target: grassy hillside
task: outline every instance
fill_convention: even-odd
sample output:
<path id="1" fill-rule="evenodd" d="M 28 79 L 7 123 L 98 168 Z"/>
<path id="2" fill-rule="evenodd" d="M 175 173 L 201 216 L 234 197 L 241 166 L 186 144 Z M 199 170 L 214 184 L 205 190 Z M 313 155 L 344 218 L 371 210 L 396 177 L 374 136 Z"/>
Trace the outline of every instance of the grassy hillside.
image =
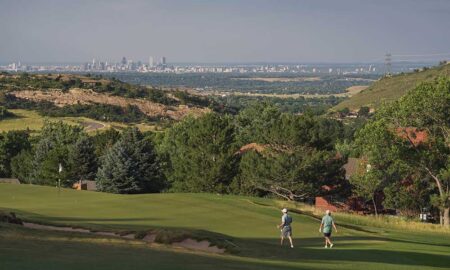
<path id="1" fill-rule="evenodd" d="M 384 101 L 388 101 L 397 99 L 405 94 L 408 90 L 412 89 L 421 82 L 433 80 L 441 76 L 450 76 L 450 64 L 445 65 L 418 72 L 395 75 L 396 76 L 381 79 L 373 84 L 368 88 L 353 96 L 349 99 L 345 100 L 333 108 L 333 110 L 338 110 L 347 107 L 353 110 L 357 110 L 362 106 L 368 106 L 375 109 L 378 106 Z"/>
<path id="2" fill-rule="evenodd" d="M 35 231 L 12 225 L 0 224 L 0 269 L 94 269 L 123 269 L 211 269 L 212 265 L 217 269 L 443 269 L 450 265 L 449 244 L 450 232 L 433 233 L 417 230 L 412 231 L 360 226 L 343 225 L 339 215 L 335 216 L 340 231 L 335 236 L 335 249 L 324 249 L 321 236 L 318 231 L 319 221 L 313 216 L 293 213 L 294 224 L 295 248 L 280 247 L 278 242 L 279 230 L 274 226 L 280 222 L 280 212 L 275 201 L 236 196 L 224 196 L 209 194 L 172 194 L 116 195 L 63 189 L 59 194 L 56 188 L 37 186 L 0 184 L 0 207 L 4 210 L 13 210 L 22 218 L 43 223 L 62 224 L 108 230 L 147 230 L 152 228 L 187 229 L 224 235 L 239 247 L 236 255 L 212 255 L 178 250 L 162 245 L 149 245 L 133 240 L 110 239 L 73 233 Z"/>

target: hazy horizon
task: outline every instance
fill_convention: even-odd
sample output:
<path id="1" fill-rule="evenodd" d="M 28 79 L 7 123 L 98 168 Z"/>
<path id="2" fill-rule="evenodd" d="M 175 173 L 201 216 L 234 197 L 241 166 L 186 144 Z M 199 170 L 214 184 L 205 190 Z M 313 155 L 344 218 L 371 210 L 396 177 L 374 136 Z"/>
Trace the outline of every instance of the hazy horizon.
<path id="1" fill-rule="evenodd" d="M 0 0 L 0 37 L 0 62 L 20 61 L 24 62 L 79 63 L 95 59 L 116 62 L 123 56 L 135 60 L 147 61 L 149 56 L 166 56 L 171 63 L 340 63 L 381 62 L 386 52 L 394 53 L 394 60 L 403 60 L 426 62 L 450 58 L 450 38 L 447 34 L 450 27 L 450 1 L 440 0 L 423 1 L 407 0 L 365 2 L 353 0 L 337 1 L 271 1 L 267 0 L 219 1 L 180 0 L 152 1 L 89 1 L 85 0 L 69 1 L 46 0 L 28 1 Z M 416 55 L 447 54 L 421 57 Z"/>
<path id="2" fill-rule="evenodd" d="M 325 61 L 294 62 L 281 62 L 277 61 L 267 62 L 260 61 L 250 62 L 226 62 L 222 61 L 202 62 L 168 62 L 169 65 L 181 66 L 186 65 L 193 66 L 191 65 L 219 66 L 217 65 L 226 66 L 237 66 L 241 65 L 245 66 L 258 65 L 303 65 L 308 66 L 315 65 L 319 66 L 324 65 L 322 66 L 344 65 L 348 66 L 355 65 L 366 65 L 371 64 L 376 65 L 380 65 L 384 66 L 385 64 L 384 60 L 380 59 L 380 61 L 367 62 L 361 61 L 352 62 L 346 61 L 333 62 Z M 100 61 L 104 61 L 104 59 L 98 58 L 91 59 L 87 59 L 83 61 L 40 61 L 34 62 L 18 60 L 4 61 L 0 61 L 0 65 L 5 65 L 13 63 L 19 63 L 29 65 L 55 65 L 59 66 L 66 65 L 81 65 L 87 63 L 89 63 L 93 60 Z M 392 65 L 437 65 L 442 60 L 436 59 L 435 60 L 415 61 L 402 61 L 392 62 Z M 115 59 L 111 59 L 111 64 L 120 63 L 122 57 Z M 135 62 L 142 61 L 145 65 L 148 60 L 144 59 L 130 59 Z"/>

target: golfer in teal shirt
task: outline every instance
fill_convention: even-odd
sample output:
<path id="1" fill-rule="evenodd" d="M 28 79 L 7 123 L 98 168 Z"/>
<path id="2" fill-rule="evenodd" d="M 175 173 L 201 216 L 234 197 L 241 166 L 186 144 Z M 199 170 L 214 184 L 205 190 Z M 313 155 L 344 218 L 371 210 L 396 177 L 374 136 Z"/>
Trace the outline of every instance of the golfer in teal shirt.
<path id="1" fill-rule="evenodd" d="M 326 210 L 326 214 L 322 219 L 321 226 L 320 224 L 319 232 L 323 232 L 325 239 L 325 248 L 328 248 L 328 243 L 331 249 L 333 247 L 333 243 L 331 242 L 331 238 L 332 228 L 332 226 L 337 234 L 337 229 L 334 222 L 333 218 L 331 216 L 331 212 L 328 210 Z"/>

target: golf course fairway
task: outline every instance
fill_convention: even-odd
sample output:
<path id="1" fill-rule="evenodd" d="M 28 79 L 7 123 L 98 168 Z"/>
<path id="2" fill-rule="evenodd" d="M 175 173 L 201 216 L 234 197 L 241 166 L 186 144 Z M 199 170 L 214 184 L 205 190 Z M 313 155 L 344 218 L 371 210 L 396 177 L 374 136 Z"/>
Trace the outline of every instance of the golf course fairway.
<path id="1" fill-rule="evenodd" d="M 129 195 L 120 195 L 74 190 L 40 186 L 0 184 L 0 211 L 16 213 L 19 218 L 37 223 L 88 228 L 95 230 L 139 232 L 154 229 L 162 229 L 175 232 L 184 230 L 199 234 L 226 239 L 235 247 L 232 253 L 212 254 L 177 248 L 162 244 L 148 244 L 138 240 L 129 240 L 70 232 L 34 230 L 11 224 L 0 223 L 0 269 L 177 269 L 324 269 L 450 269 L 450 232 L 443 230 L 439 232 L 381 227 L 359 226 L 335 217 L 338 233 L 333 235 L 335 246 L 331 249 L 325 249 L 322 236 L 318 231 L 320 223 L 317 217 L 307 214 L 291 213 L 293 220 L 294 249 L 279 245 L 279 230 L 275 226 L 280 223 L 280 207 L 273 200 L 238 196 L 226 196 L 211 194 L 184 194 L 176 193 Z"/>

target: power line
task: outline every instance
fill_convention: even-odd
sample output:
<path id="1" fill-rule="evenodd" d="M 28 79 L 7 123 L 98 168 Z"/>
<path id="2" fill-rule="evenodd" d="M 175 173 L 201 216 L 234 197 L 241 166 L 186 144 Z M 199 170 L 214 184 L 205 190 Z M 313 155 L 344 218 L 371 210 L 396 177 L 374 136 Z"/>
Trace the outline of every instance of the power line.
<path id="1" fill-rule="evenodd" d="M 379 58 L 368 60 L 363 60 L 358 62 L 365 63 L 384 63 L 386 66 L 386 60 L 387 54 L 389 54 L 391 59 L 390 61 L 391 63 L 395 62 L 399 60 L 402 61 L 411 60 L 407 58 L 401 58 L 404 57 L 430 57 L 430 58 L 426 59 L 434 60 L 436 59 L 431 58 L 431 57 L 436 56 L 450 56 L 450 53 L 440 53 L 420 54 L 398 54 L 386 53 L 384 57 L 383 58 Z"/>
<path id="2" fill-rule="evenodd" d="M 392 56 L 399 57 L 421 57 L 438 56 L 450 56 L 450 53 L 434 53 L 430 54 L 392 54 Z"/>

